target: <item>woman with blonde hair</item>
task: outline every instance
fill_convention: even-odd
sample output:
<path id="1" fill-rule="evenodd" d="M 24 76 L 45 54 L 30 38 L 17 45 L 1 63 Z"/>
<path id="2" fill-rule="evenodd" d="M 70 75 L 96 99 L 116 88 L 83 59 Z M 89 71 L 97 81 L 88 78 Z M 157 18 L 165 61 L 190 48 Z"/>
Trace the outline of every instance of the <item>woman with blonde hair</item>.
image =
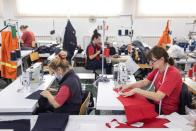
<path id="1" fill-rule="evenodd" d="M 71 67 L 66 59 L 62 59 L 58 57 L 54 58 L 49 64 L 49 69 L 51 73 L 55 75 L 59 82 L 60 87 L 58 91 L 56 96 L 54 96 L 47 90 L 41 92 L 41 95 L 49 101 L 47 102 L 51 105 L 52 109 L 53 112 L 64 113 L 75 114 L 79 114 L 80 107 L 82 102 L 82 95 L 81 84 L 80 80 Z"/>

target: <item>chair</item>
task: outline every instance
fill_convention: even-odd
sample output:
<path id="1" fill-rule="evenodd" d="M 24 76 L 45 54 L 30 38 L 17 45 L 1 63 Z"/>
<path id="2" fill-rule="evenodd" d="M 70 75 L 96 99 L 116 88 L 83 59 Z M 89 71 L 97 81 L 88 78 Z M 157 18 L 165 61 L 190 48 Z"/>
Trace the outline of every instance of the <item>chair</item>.
<path id="1" fill-rule="evenodd" d="M 90 102 L 90 92 L 89 92 L 86 98 L 82 104 L 80 108 L 79 116 L 80 115 L 86 115 L 87 114 L 87 110 Z"/>
<path id="2" fill-rule="evenodd" d="M 190 108 L 192 108 L 192 104 L 191 106 L 192 100 L 192 93 L 188 90 L 188 86 L 184 83 L 183 82 L 181 91 L 180 96 L 180 100 L 179 109 L 178 113 L 182 115 L 185 115 L 186 113 L 185 108 L 186 106 Z"/>

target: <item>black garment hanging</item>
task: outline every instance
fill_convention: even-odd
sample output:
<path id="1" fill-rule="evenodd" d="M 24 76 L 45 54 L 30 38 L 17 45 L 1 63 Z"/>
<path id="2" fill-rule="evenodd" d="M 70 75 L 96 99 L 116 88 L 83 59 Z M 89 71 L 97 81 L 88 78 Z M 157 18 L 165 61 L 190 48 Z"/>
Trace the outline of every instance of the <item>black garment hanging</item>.
<path id="1" fill-rule="evenodd" d="M 71 62 L 71 58 L 73 57 L 76 46 L 77 48 L 77 43 L 76 32 L 70 21 L 69 19 L 65 28 L 64 38 L 63 43 L 63 50 L 66 50 L 67 52 L 67 59 L 70 63 Z"/>

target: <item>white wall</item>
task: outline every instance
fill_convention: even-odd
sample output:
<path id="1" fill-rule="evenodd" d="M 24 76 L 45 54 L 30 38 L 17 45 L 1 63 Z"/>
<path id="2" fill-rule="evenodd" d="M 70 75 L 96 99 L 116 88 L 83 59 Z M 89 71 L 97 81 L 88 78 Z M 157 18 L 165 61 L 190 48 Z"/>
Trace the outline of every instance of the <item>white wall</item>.
<path id="1" fill-rule="evenodd" d="M 35 32 L 36 35 L 49 35 L 49 31 L 52 30 L 52 22 L 54 19 L 55 23 L 55 27 L 57 34 L 55 35 L 62 35 L 65 27 L 66 26 L 67 18 L 19 18 L 19 24 L 26 24 L 30 26 L 31 30 Z M 139 18 L 135 16 L 134 16 L 133 21 L 134 37 L 139 36 L 159 36 L 161 35 L 166 23 L 167 19 L 168 18 Z M 99 19 L 94 23 L 89 23 L 89 22 L 88 18 L 71 18 L 71 21 L 76 30 L 78 41 L 78 43 L 82 44 L 83 42 L 83 37 L 87 35 L 91 35 L 94 29 L 95 28 L 102 23 L 103 19 Z M 186 23 L 191 22 L 195 19 L 191 18 L 172 18 L 171 21 L 170 29 L 171 29 L 173 33 L 172 36 L 182 37 L 186 37 L 189 31 L 192 30 L 192 25 L 186 25 Z M 124 27 L 121 26 L 128 27 L 128 29 L 131 25 L 131 22 L 130 17 L 120 17 L 118 18 L 110 18 L 104 19 L 109 26 L 109 30 L 105 33 L 108 35 L 112 35 L 117 36 L 117 30 Z M 4 2 L 4 10 L 3 17 L 6 18 L 14 18 L 14 13 L 15 7 L 13 3 L 12 5 L 12 0 L 3 0 Z M 135 5 L 136 0 L 124 0 L 124 8 L 122 12 L 123 15 L 131 14 L 135 14 L 136 7 Z M 118 36 L 117 40 L 120 41 L 129 42 L 129 38 L 121 37 L 120 39 Z M 112 8 L 112 6 L 107 8 Z M 155 43 L 150 43 L 153 44 L 157 44 Z M 0 26 L 1 28 L 1 24 L 0 22 Z"/>

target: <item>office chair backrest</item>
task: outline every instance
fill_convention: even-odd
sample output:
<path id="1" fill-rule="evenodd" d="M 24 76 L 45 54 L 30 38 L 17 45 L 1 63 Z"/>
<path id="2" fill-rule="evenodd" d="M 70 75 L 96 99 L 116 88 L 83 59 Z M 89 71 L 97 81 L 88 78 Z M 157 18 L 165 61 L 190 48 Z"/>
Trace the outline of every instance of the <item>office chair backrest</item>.
<path id="1" fill-rule="evenodd" d="M 82 104 L 80 108 L 79 116 L 80 115 L 85 115 L 87 111 L 88 105 L 89 107 L 90 99 L 90 92 L 89 92 L 85 100 Z"/>
<path id="2" fill-rule="evenodd" d="M 178 113 L 182 115 L 185 115 L 186 114 L 185 107 L 186 106 L 190 108 L 192 108 L 192 104 L 191 106 L 192 100 L 192 93 L 188 90 L 188 86 L 184 83 L 183 82 L 182 87 L 180 97 L 179 112 Z"/>

